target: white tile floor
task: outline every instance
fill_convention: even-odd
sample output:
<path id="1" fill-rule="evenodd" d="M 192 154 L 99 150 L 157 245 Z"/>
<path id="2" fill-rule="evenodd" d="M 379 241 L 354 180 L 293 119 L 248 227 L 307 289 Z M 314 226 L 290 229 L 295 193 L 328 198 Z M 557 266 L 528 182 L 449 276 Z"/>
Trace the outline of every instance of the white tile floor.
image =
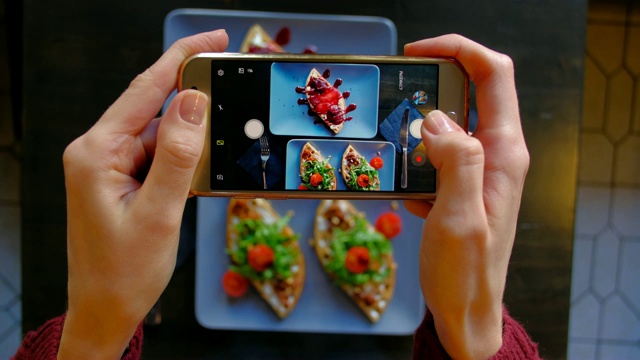
<path id="1" fill-rule="evenodd" d="M 582 140 L 576 217 L 568 359 L 640 359 L 640 214 L 640 13 L 637 7 L 606 3 L 591 7 L 588 22 Z M 18 147 L 12 136 L 10 98 L 3 92 L 0 96 L 0 359 L 8 358 L 19 345 L 21 332 L 20 273 L 20 217 L 19 182 L 20 164 L 16 155 Z M 0 64 L 6 64 L 6 58 Z"/>
<path id="2" fill-rule="evenodd" d="M 634 3 L 630 1 L 626 6 L 607 3 L 591 6 L 588 19 L 584 85 L 582 137 L 576 211 L 568 359 L 640 359 L 640 202 L 640 23 Z"/>

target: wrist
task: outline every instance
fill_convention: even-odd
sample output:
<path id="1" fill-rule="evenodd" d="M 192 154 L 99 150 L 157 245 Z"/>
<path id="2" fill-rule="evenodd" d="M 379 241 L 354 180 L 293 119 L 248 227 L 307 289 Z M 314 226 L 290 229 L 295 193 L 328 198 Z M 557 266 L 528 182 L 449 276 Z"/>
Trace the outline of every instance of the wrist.
<path id="1" fill-rule="evenodd" d="M 503 322 L 501 306 L 496 309 L 476 313 L 472 310 L 446 314 L 441 314 L 432 311 L 435 328 L 440 342 L 451 358 L 456 359 L 487 359 L 496 354 L 500 349 L 502 345 Z"/>
<path id="2" fill-rule="evenodd" d="M 137 328 L 137 324 L 133 325 L 127 321 L 117 322 L 112 318 L 108 321 L 104 321 L 104 317 L 85 316 L 73 311 L 68 310 L 62 331 L 58 353 L 58 359 L 120 359 L 127 348 Z"/>

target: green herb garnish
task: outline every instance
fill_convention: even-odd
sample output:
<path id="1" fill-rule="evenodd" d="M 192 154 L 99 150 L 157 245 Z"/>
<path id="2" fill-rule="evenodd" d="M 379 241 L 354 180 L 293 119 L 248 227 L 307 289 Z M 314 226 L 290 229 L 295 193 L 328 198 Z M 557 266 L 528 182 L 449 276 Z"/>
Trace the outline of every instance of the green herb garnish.
<path id="1" fill-rule="evenodd" d="M 310 190 L 331 190 L 335 183 L 335 175 L 333 169 L 328 162 L 330 157 L 321 161 L 315 160 L 306 160 L 303 164 L 303 171 L 301 175 L 301 183 Z M 317 173 L 321 175 L 322 181 L 318 185 L 314 186 L 311 182 L 311 176 Z"/>
<path id="2" fill-rule="evenodd" d="M 244 219 L 235 225 L 235 229 L 239 235 L 238 248 L 234 251 L 227 249 L 227 253 L 231 256 L 233 263 L 230 267 L 230 269 L 250 279 L 257 280 L 270 280 L 275 278 L 286 279 L 292 276 L 291 269 L 299 255 L 297 249 L 290 245 L 299 238 L 297 234 L 289 235 L 284 235 L 283 230 L 290 220 L 290 216 L 285 216 L 270 224 L 254 219 Z M 259 244 L 267 244 L 274 252 L 274 262 L 270 267 L 261 272 L 254 270 L 248 263 L 248 253 L 250 248 Z"/>
<path id="3" fill-rule="evenodd" d="M 381 282 L 390 275 L 391 269 L 387 266 L 383 266 L 382 257 L 384 255 L 392 253 L 392 243 L 379 232 L 371 228 L 363 217 L 359 216 L 354 216 L 355 222 L 353 227 L 345 231 L 339 228 L 334 228 L 334 237 L 330 246 L 333 253 L 331 261 L 325 265 L 325 269 L 329 272 L 334 275 L 336 281 L 340 284 L 346 283 L 347 284 L 357 285 L 372 281 L 377 283 Z M 355 246 L 364 246 L 369 250 L 370 260 L 370 264 L 378 264 L 377 269 L 373 270 L 371 266 L 363 273 L 355 274 L 348 271 L 345 265 L 345 261 L 348 250 Z"/>
<path id="4" fill-rule="evenodd" d="M 376 190 L 378 186 L 378 171 L 369 164 L 363 156 L 359 156 L 359 164 L 353 167 L 349 171 L 349 180 L 347 185 L 351 188 L 355 190 L 362 190 L 369 191 Z M 369 182 L 368 186 L 363 187 L 358 184 L 357 180 L 360 174 L 365 174 L 369 177 Z"/>

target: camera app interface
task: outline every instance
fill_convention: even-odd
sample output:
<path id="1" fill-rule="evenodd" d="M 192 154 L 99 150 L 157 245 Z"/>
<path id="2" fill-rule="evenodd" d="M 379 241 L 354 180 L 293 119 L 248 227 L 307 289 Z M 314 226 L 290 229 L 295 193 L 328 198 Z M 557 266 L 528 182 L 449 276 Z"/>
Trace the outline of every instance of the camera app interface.
<path id="1" fill-rule="evenodd" d="M 211 64 L 211 189 L 229 191 L 368 191 L 395 192 L 435 192 L 435 170 L 428 160 L 420 136 L 421 121 L 428 112 L 438 107 L 438 65 L 398 64 L 363 64 L 214 60 Z"/>

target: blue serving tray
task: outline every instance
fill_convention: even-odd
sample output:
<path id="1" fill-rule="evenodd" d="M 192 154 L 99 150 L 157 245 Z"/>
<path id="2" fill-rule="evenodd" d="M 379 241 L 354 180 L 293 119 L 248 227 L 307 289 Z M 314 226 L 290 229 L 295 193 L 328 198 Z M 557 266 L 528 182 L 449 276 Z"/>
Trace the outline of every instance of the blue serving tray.
<path id="1" fill-rule="evenodd" d="M 301 53 L 308 44 L 316 45 L 319 53 L 328 54 L 393 55 L 397 54 L 397 31 L 394 23 L 387 18 L 366 16 L 329 15 L 224 10 L 202 9 L 175 9 L 166 16 L 164 26 L 164 49 L 168 48 L 172 43 L 181 38 L 201 32 L 224 28 L 229 36 L 228 52 L 237 52 L 247 31 L 253 24 L 258 23 L 273 37 L 283 27 L 288 27 L 291 32 L 291 41 L 284 47 L 285 51 Z"/>
<path id="2" fill-rule="evenodd" d="M 387 309 L 378 322 L 373 325 L 356 306 L 325 274 L 309 241 L 313 236 L 314 213 L 320 200 L 271 200 L 273 208 L 281 215 L 293 210 L 293 215 L 289 225 L 300 235 L 299 240 L 306 264 L 306 279 L 302 295 L 296 307 L 287 318 L 280 320 L 269 306 L 253 289 L 240 299 L 230 299 L 222 288 L 222 277 L 229 265 L 229 258 L 225 252 L 226 238 L 226 214 L 228 198 L 199 198 L 197 206 L 195 308 L 197 321 L 206 328 L 220 329 L 363 334 L 396 335 L 409 335 L 413 333 L 423 318 L 425 309 L 418 278 L 420 237 L 423 221 L 407 212 L 401 204 L 398 210 L 403 222 L 403 231 L 392 240 L 397 267 L 396 289 Z M 365 213 L 368 220 L 372 222 L 383 212 L 391 210 L 391 201 L 359 200 L 351 203 Z"/>
<path id="3" fill-rule="evenodd" d="M 377 66 L 369 64 L 296 63 L 274 63 L 271 68 L 271 94 L 269 122 L 271 132 L 276 135 L 307 136 L 312 136 L 336 138 L 353 138 L 368 139 L 372 138 L 377 134 L 378 126 L 378 119 L 380 71 Z M 308 74 L 314 68 L 322 74 L 326 69 L 330 69 L 332 75 L 327 79 L 332 85 L 337 78 L 342 79 L 342 84 L 337 88 L 341 92 L 349 91 L 350 95 L 345 101 L 346 105 L 353 104 L 357 106 L 355 110 L 346 114 L 351 120 L 344 122 L 342 130 L 336 134 L 320 121 L 315 114 L 309 115 L 309 104 L 300 105 L 296 102 L 300 98 L 306 98 L 305 94 L 300 94 L 295 91 L 297 86 L 305 87 Z"/>
<path id="4" fill-rule="evenodd" d="M 337 191 L 349 190 L 339 171 L 341 167 L 342 156 L 348 145 L 352 145 L 356 150 L 369 161 L 374 157 L 379 156 L 383 161 L 384 166 L 378 170 L 381 191 L 392 191 L 394 188 L 395 166 L 395 147 L 392 143 L 384 141 L 329 140 L 325 139 L 296 139 L 288 141 L 286 152 L 285 189 L 297 189 L 301 182 L 300 173 L 300 155 L 302 148 L 306 142 L 310 142 L 328 161 L 333 168 L 337 181 Z"/>

